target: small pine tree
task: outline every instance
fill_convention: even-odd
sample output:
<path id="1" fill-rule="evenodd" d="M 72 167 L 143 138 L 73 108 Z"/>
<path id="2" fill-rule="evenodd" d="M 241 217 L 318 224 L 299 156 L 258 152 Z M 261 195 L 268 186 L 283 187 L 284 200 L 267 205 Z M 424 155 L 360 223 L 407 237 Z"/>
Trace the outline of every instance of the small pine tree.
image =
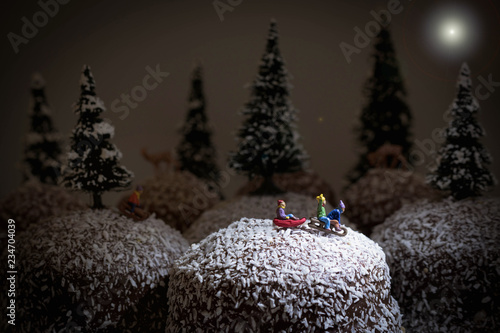
<path id="1" fill-rule="evenodd" d="M 406 91 L 400 72 L 395 52 L 388 28 L 382 28 L 374 43 L 375 51 L 373 55 L 374 63 L 372 75 L 365 84 L 364 93 L 368 98 L 368 104 L 363 108 L 360 118 L 360 125 L 356 130 L 358 134 L 358 141 L 361 148 L 361 155 L 357 164 L 346 176 L 350 184 L 354 183 L 366 173 L 370 167 L 367 157 L 369 153 L 374 152 L 380 147 L 385 144 L 397 145 L 402 147 L 402 155 L 407 158 L 412 145 L 410 129 L 412 121 L 412 116 L 409 108 L 405 101 Z"/>
<path id="2" fill-rule="evenodd" d="M 71 188 L 93 193 L 93 209 L 103 208 L 102 199 L 103 192 L 124 189 L 130 185 L 133 174 L 124 167 L 117 165 L 123 154 L 109 140 L 114 136 L 114 127 L 102 119 L 100 115 L 105 109 L 103 101 L 96 96 L 94 79 L 89 67 L 84 65 L 80 80 L 81 94 L 79 100 L 74 106 L 74 112 L 79 115 L 79 119 L 72 133 L 71 142 L 71 150 L 68 155 L 68 167 L 65 173 L 65 186 Z"/>
<path id="3" fill-rule="evenodd" d="M 179 160 L 181 169 L 186 170 L 214 186 L 220 179 L 220 171 L 216 163 L 216 152 L 211 139 L 212 133 L 205 111 L 205 99 L 203 91 L 202 72 L 201 66 L 197 65 L 194 69 L 192 75 L 191 90 L 188 101 L 189 107 L 185 121 L 180 131 L 182 137 L 181 141 L 177 147 L 177 157 Z"/>
<path id="4" fill-rule="evenodd" d="M 268 193 L 279 192 L 272 182 L 272 174 L 277 173 L 283 173 L 303 170 L 307 156 L 303 148 L 298 142 L 299 137 L 295 125 L 297 111 L 289 101 L 289 89 L 288 74 L 278 47 L 278 34 L 276 22 L 272 20 L 270 27 L 267 42 L 266 50 L 261 60 L 258 74 L 253 83 L 250 100 L 245 106 L 241 114 L 248 116 L 238 134 L 239 139 L 238 150 L 230 154 L 230 166 L 237 171 L 247 175 L 251 178 L 255 176 L 261 176 L 265 179 L 262 187 L 257 192 Z"/>
<path id="5" fill-rule="evenodd" d="M 459 75 L 457 85 L 458 90 L 457 95 L 449 110 L 452 117 L 448 127 L 444 132 L 445 142 L 438 152 L 437 166 L 427 177 L 428 182 L 435 188 L 450 192 L 451 196 L 458 200 L 479 195 L 489 187 L 495 184 L 496 180 L 485 166 L 491 163 L 491 157 L 479 140 L 486 133 L 476 119 L 476 114 L 480 108 L 478 102 L 472 95 L 470 72 L 468 65 L 463 63 Z"/>
<path id="6" fill-rule="evenodd" d="M 25 148 L 23 174 L 24 180 L 33 179 L 39 179 L 42 183 L 53 184 L 57 184 L 59 180 L 62 156 L 61 143 L 61 136 L 53 126 L 51 116 L 51 111 L 46 99 L 45 90 L 45 82 L 40 74 L 37 73 L 33 75 L 31 90 L 30 129 L 25 139 L 26 144 Z"/>

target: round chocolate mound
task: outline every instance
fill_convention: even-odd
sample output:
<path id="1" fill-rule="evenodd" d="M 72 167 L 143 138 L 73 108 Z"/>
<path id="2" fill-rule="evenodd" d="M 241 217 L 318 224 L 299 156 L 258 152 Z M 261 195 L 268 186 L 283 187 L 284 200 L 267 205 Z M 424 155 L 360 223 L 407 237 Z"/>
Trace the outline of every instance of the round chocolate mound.
<path id="1" fill-rule="evenodd" d="M 310 170 L 296 171 L 298 172 L 275 174 L 273 176 L 273 180 L 277 187 L 287 192 L 294 192 L 309 196 L 314 197 L 322 193 L 327 198 L 333 202 L 337 200 L 334 192 L 330 185 L 316 173 Z M 262 185 L 263 181 L 263 177 L 255 177 L 238 190 L 237 195 L 247 195 L 257 190 Z"/>
<path id="2" fill-rule="evenodd" d="M 169 225 L 182 232 L 186 230 L 202 213 L 220 201 L 219 194 L 215 191 L 210 189 L 208 185 L 192 174 L 186 171 L 167 171 L 143 182 L 144 192 L 141 198 L 141 203 L 148 212 L 155 212 L 157 217 L 162 219 Z"/>
<path id="3" fill-rule="evenodd" d="M 60 331 L 106 332 L 117 331 L 149 332 L 164 330 L 168 310 L 166 296 L 169 271 L 174 260 L 187 250 L 188 245 L 179 232 L 168 226 L 162 221 L 153 217 L 139 223 L 107 209 L 89 210 L 70 213 L 61 217 L 50 218 L 31 226 L 24 232 L 16 235 L 17 283 L 16 302 L 17 306 L 16 331 L 25 332 L 41 331 L 45 332 Z"/>
<path id="4" fill-rule="evenodd" d="M 429 203 L 424 202 L 406 205 L 375 229 L 371 237 L 384 248 L 393 279 L 392 290 L 394 296 L 400 304 L 405 327 L 415 332 L 499 332 L 500 322 L 500 198 L 477 198 L 458 201 L 446 200 Z"/>
<path id="5" fill-rule="evenodd" d="M 0 217 L 4 220 L 2 230 L 6 230 L 6 222 L 9 218 L 16 220 L 16 228 L 17 232 L 25 229 L 30 224 L 34 222 L 38 222 L 42 219 L 48 217 L 62 215 L 68 212 L 84 209 L 88 206 L 74 194 L 64 188 L 53 185 L 43 184 L 37 181 L 30 181 L 25 183 L 2 200 L 0 202 Z"/>
<path id="6" fill-rule="evenodd" d="M 304 227 L 279 229 L 274 227 L 271 219 L 243 218 L 197 243 L 174 263 L 170 277 L 168 294 L 169 302 L 169 316 L 166 332 L 194 331 L 241 332 L 268 332 L 272 331 L 291 332 L 401 332 L 401 318 L 397 302 L 390 295 L 390 276 L 384 253 L 378 245 L 363 235 L 350 229 L 347 236 L 339 237 Z"/>
<path id="7" fill-rule="evenodd" d="M 374 227 L 382 222 L 401 207 L 405 203 L 415 202 L 421 199 L 434 199 L 438 197 L 437 192 L 427 185 L 424 178 L 413 172 L 394 169 L 375 168 L 370 170 L 357 182 L 348 187 L 343 194 L 343 201 L 352 208 L 344 213 L 357 228 L 366 235 L 370 235 Z"/>
<path id="8" fill-rule="evenodd" d="M 313 197 L 295 193 L 285 193 L 281 195 L 252 196 L 246 196 L 238 197 L 230 201 L 222 202 L 213 208 L 203 213 L 183 234 L 186 239 L 191 243 L 198 242 L 210 234 L 228 226 L 233 222 L 238 220 L 242 217 L 248 217 L 264 219 L 269 218 L 275 218 L 278 198 L 286 201 L 286 213 L 295 215 L 298 218 L 315 216 L 316 212 L 317 202 Z M 349 225 L 349 222 L 342 216 L 341 223 Z M 328 210 L 332 206 L 327 206 Z"/>

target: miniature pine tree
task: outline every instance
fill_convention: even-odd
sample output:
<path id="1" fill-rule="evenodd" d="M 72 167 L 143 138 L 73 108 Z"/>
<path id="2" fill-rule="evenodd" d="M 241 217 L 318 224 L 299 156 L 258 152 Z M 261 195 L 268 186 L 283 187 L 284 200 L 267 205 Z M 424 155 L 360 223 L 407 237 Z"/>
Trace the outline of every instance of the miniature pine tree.
<path id="1" fill-rule="evenodd" d="M 102 208 L 102 194 L 107 191 L 124 189 L 130 185 L 133 174 L 118 163 L 122 155 L 115 145 L 108 141 L 114 136 L 114 127 L 103 120 L 100 116 L 105 109 L 103 101 L 96 96 L 94 79 L 89 67 L 84 65 L 80 80 L 81 94 L 79 100 L 74 106 L 74 112 L 79 115 L 78 122 L 72 133 L 71 142 L 71 150 L 68 155 L 68 167 L 65 176 L 65 186 L 91 193 L 93 197 L 93 209 Z"/>
<path id="2" fill-rule="evenodd" d="M 59 180 L 61 165 L 62 154 L 61 145 L 61 137 L 54 127 L 51 118 L 51 111 L 46 99 L 45 90 L 45 82 L 39 73 L 35 73 L 32 80 L 31 92 L 32 98 L 30 112 L 30 130 L 26 137 L 26 141 L 23 174 L 25 180 L 36 178 L 43 183 L 52 184 L 57 184 Z"/>
<path id="3" fill-rule="evenodd" d="M 373 55 L 374 65 L 372 74 L 365 84 L 364 93 L 368 98 L 368 104 L 363 108 L 360 118 L 360 126 L 356 129 L 358 142 L 361 147 L 361 153 L 357 165 L 351 170 L 347 176 L 349 183 L 354 183 L 366 173 L 370 167 L 367 156 L 370 152 L 375 152 L 378 148 L 385 144 L 397 145 L 402 147 L 402 155 L 407 158 L 412 145 L 410 129 L 412 120 L 412 116 L 409 108 L 405 101 L 406 91 L 400 72 L 395 52 L 388 28 L 382 28 L 374 43 L 375 51 Z"/>
<path id="4" fill-rule="evenodd" d="M 489 187 L 495 184 L 496 180 L 485 166 L 491 163 L 491 157 L 479 140 L 485 135 L 485 131 L 477 121 L 476 115 L 480 108 L 478 102 L 472 95 L 470 72 L 468 65 L 463 62 L 457 84 L 458 89 L 457 96 L 451 106 L 449 111 L 452 117 L 448 127 L 444 132 L 445 142 L 438 152 L 438 158 L 437 167 L 427 177 L 428 182 L 434 187 L 440 190 L 449 191 L 451 195 L 458 200 L 479 195 Z"/>
<path id="5" fill-rule="evenodd" d="M 203 91 L 202 72 L 201 66 L 197 65 L 193 71 L 192 75 L 191 90 L 189 97 L 189 109 L 184 123 L 180 131 L 182 137 L 181 141 L 177 147 L 177 156 L 179 160 L 181 169 L 186 170 L 198 177 L 208 182 L 213 188 L 220 177 L 220 171 L 216 163 L 216 152 L 211 140 L 212 133 L 205 111 L 205 99 Z"/>
<path id="6" fill-rule="evenodd" d="M 295 125 L 297 111 L 289 100 L 289 89 L 288 74 L 278 47 L 278 34 L 276 22 L 272 21 L 270 27 L 267 42 L 266 50 L 261 60 L 258 74 L 251 88 L 251 96 L 241 113 L 247 117 L 238 133 L 239 141 L 238 150 L 230 154 L 230 166 L 237 171 L 247 175 L 251 178 L 255 176 L 260 176 L 264 177 L 264 183 L 257 193 L 266 193 L 279 192 L 272 182 L 272 174 L 292 172 L 304 169 L 304 163 L 307 157 L 303 148 L 298 142 L 299 137 Z"/>

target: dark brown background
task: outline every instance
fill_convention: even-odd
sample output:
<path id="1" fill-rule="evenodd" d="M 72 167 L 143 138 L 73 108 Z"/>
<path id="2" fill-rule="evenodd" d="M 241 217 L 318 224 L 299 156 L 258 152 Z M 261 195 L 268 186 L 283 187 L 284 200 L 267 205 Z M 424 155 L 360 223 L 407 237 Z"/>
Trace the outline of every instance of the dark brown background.
<path id="1" fill-rule="evenodd" d="M 152 175 L 152 168 L 140 155 L 140 148 L 146 147 L 153 152 L 172 149 L 180 139 L 176 131 L 186 112 L 190 72 L 195 59 L 202 58 L 205 70 L 205 91 L 208 102 L 207 113 L 214 127 L 214 143 L 218 149 L 220 165 L 224 169 L 228 152 L 237 146 L 233 135 L 243 121 L 238 112 L 250 94 L 245 85 L 253 80 L 264 48 L 270 17 L 278 21 L 281 50 L 293 79 L 292 101 L 300 111 L 299 131 L 306 149 L 311 157 L 310 165 L 338 191 L 342 185 L 342 178 L 355 161 L 355 138 L 352 131 L 364 102 L 361 90 L 371 68 L 372 44 L 360 50 L 348 65 L 338 45 L 342 42 L 353 44 L 356 25 L 363 30 L 366 23 L 373 20 L 370 11 L 385 9 L 389 1 L 338 1 L 244 0 L 220 19 L 211 0 L 165 1 L 154 0 L 134 1 L 74 1 L 59 6 L 59 12 L 25 45 L 20 45 L 18 55 L 14 52 L 7 37 L 9 31 L 20 35 L 24 16 L 31 21 L 34 14 L 42 9 L 34 0 L 1 5 L 1 25 L 3 37 L 1 52 L 3 70 L 0 82 L 1 101 L 0 148 L 2 158 L 0 198 L 20 185 L 21 177 L 16 165 L 22 158 L 23 138 L 28 126 L 29 85 L 32 72 L 40 71 L 47 81 L 46 93 L 52 107 L 54 123 L 67 139 L 77 119 L 70 106 L 79 96 L 78 80 L 83 63 L 90 65 L 97 83 L 97 92 L 109 109 L 102 115 L 111 121 L 116 131 L 114 142 L 124 154 L 122 163 L 135 173 L 137 182 Z M 459 1 L 401 0 L 402 12 L 391 18 L 393 39 L 408 92 L 408 101 L 414 116 L 414 137 L 420 142 L 431 142 L 433 130 L 446 126 L 443 116 L 455 96 L 455 82 L 461 61 L 451 53 L 449 57 L 435 54 L 424 36 L 428 18 L 438 4 L 465 4 L 476 19 L 475 51 L 467 55 L 475 87 L 481 83 L 477 78 L 491 76 L 493 81 L 500 82 L 498 2 L 487 0 Z M 123 93 L 128 93 L 144 79 L 146 66 L 157 66 L 171 74 L 122 120 L 120 112 L 111 112 L 111 103 Z M 495 159 L 491 169 L 500 178 L 499 84 L 486 99 L 479 101 L 482 108 L 479 118 L 489 135 L 482 140 Z M 224 191 L 230 196 L 245 179 L 240 176 L 233 176 Z M 104 203 L 113 204 L 117 194 L 107 194 Z M 418 169 L 423 172 L 432 158 L 428 155 Z"/>

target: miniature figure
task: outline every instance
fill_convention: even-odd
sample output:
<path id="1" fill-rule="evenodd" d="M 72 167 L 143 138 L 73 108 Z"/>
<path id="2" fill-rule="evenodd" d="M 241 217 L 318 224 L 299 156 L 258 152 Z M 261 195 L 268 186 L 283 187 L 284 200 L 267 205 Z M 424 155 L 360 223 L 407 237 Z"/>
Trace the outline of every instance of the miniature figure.
<path id="1" fill-rule="evenodd" d="M 278 200 L 277 203 L 278 203 L 278 207 L 276 211 L 277 215 L 277 218 L 282 220 L 291 219 L 299 219 L 292 214 L 285 215 L 285 211 L 284 210 L 286 206 L 286 204 L 284 200 Z"/>
<path id="2" fill-rule="evenodd" d="M 335 209 L 334 209 L 325 217 L 328 218 L 334 224 L 335 230 L 339 232 L 342 231 L 340 221 L 340 215 L 345 211 L 345 207 L 344 203 L 340 199 L 339 207 Z"/>
<path id="3" fill-rule="evenodd" d="M 276 214 L 277 216 L 273 221 L 274 224 L 280 227 L 293 227 L 298 226 L 305 222 L 306 218 L 299 219 L 292 214 L 285 214 L 285 210 L 286 204 L 284 200 L 278 200 L 277 202 L 278 206 L 276 210 Z"/>
<path id="4" fill-rule="evenodd" d="M 141 185 L 137 185 L 136 189 L 128 199 L 128 202 L 127 202 L 130 208 L 131 209 L 129 209 L 131 213 L 134 213 L 135 207 L 140 207 L 140 197 L 143 192 L 143 188 Z"/>
<path id="5" fill-rule="evenodd" d="M 345 207 L 344 203 L 340 199 L 339 207 L 332 210 L 327 216 L 325 208 L 326 202 L 326 198 L 321 194 L 315 198 L 318 200 L 317 214 L 317 218 L 311 218 L 311 222 L 308 226 L 318 229 L 326 231 L 330 231 L 338 235 L 343 236 L 347 235 L 347 229 L 341 225 L 340 220 L 340 215 L 345 211 Z M 331 229 L 331 224 L 334 226 Z M 340 232 L 344 232 L 341 235 Z"/>
<path id="6" fill-rule="evenodd" d="M 150 214 L 141 207 L 140 202 L 140 197 L 143 192 L 143 188 L 141 185 L 137 185 L 136 190 L 131 194 L 129 198 L 122 200 L 119 206 L 120 211 L 125 215 L 132 218 L 137 221 L 142 221 L 149 217 Z"/>

